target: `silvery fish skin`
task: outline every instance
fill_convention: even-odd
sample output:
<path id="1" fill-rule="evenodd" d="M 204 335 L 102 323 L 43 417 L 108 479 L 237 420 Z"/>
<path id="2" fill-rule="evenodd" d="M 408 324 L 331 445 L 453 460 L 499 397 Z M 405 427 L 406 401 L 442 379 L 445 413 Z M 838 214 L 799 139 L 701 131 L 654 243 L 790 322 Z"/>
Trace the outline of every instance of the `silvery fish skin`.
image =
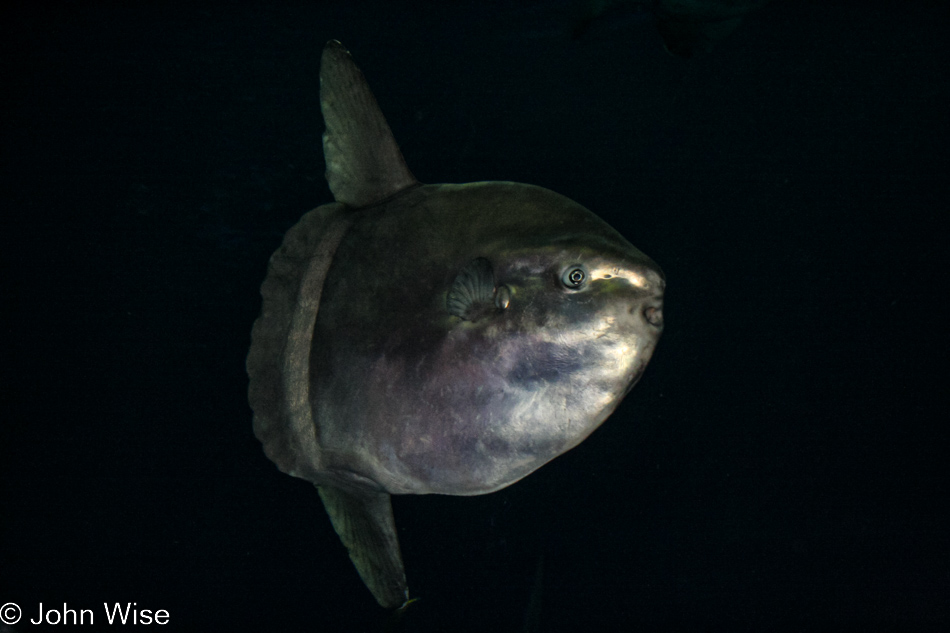
<path id="1" fill-rule="evenodd" d="M 280 470 L 315 483 L 333 524 L 363 580 L 383 607 L 399 607 L 408 601 L 408 590 L 391 511 L 390 494 L 483 494 L 508 486 L 582 441 L 609 416 L 640 377 L 661 335 L 664 277 L 658 266 L 598 217 L 570 199 L 537 186 L 506 182 L 420 185 L 411 174 L 362 75 L 343 46 L 332 40 L 325 48 L 321 65 L 321 105 L 327 126 L 324 143 L 328 180 L 336 201 L 305 214 L 274 254 L 262 290 L 263 310 L 254 326 L 247 364 L 255 434 Z"/>

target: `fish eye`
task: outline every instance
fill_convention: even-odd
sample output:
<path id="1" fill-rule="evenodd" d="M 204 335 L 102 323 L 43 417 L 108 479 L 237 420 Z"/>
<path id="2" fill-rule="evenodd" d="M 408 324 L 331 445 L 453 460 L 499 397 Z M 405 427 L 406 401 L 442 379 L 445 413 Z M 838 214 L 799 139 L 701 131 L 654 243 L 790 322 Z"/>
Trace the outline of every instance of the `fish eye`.
<path id="1" fill-rule="evenodd" d="M 587 278 L 587 274 L 583 267 L 579 266 L 571 266 L 562 274 L 561 281 L 566 288 L 573 289 L 578 289 L 583 285 Z"/>

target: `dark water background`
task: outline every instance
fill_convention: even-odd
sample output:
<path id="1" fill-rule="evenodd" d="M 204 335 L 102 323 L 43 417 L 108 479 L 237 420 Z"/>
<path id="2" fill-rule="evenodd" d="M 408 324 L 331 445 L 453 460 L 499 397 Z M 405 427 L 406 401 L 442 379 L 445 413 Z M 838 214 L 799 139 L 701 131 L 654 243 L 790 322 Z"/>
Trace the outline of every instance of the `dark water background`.
<path id="1" fill-rule="evenodd" d="M 612 418 L 583 445 L 505 491 L 478 498 L 400 497 L 393 502 L 412 593 L 421 598 L 401 625 L 407 631 L 808 631 L 950 631 L 950 524 L 946 220 L 950 202 L 950 22 L 945 2 L 773 2 L 707 55 L 682 60 L 666 54 L 648 13 L 611 11 L 575 37 L 579 2 L 281 3 L 39 3 L 0 10 L 2 350 L 0 364 L 0 603 L 17 602 L 31 618 L 38 603 L 93 609 L 102 629 L 101 602 L 130 602 L 172 614 L 163 630 L 378 631 L 385 619 L 351 566 L 311 486 L 277 472 L 251 433 L 244 362 L 267 259 L 302 212 L 329 200 L 320 145 L 317 69 L 324 41 L 342 39 L 367 76 L 414 173 L 425 183 L 511 179 L 553 188 L 594 210 L 663 266 L 668 278 L 665 336 L 643 380 Z"/>

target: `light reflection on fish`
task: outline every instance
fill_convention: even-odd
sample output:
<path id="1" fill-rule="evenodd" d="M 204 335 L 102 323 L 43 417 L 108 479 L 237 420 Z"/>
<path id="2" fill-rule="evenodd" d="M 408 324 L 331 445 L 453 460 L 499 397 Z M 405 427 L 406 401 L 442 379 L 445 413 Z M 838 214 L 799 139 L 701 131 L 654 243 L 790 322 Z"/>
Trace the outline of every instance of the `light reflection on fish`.
<path id="1" fill-rule="evenodd" d="M 281 471 L 315 483 L 333 524 L 363 580 L 381 605 L 395 608 L 408 602 L 408 591 L 391 509 L 390 494 L 483 494 L 508 486 L 581 442 L 608 417 L 642 374 L 661 333 L 664 278 L 656 264 L 590 211 L 563 196 L 536 186 L 508 182 L 420 185 L 411 174 L 361 72 L 339 42 L 330 41 L 324 50 L 320 74 L 327 178 L 336 201 L 305 214 L 272 257 L 263 289 L 263 312 L 254 325 L 247 363 L 255 433 Z"/>

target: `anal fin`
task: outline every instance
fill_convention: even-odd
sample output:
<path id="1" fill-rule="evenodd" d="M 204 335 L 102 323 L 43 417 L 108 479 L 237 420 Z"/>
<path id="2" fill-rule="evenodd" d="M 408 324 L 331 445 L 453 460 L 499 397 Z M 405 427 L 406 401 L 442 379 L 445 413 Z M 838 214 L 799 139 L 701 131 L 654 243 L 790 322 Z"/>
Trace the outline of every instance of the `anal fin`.
<path id="1" fill-rule="evenodd" d="M 345 546 L 360 576 L 380 605 L 386 608 L 398 608 L 408 601 L 408 589 L 392 512 L 390 495 L 382 492 L 364 491 L 356 492 L 329 486 L 316 486 L 335 530 Z"/>

